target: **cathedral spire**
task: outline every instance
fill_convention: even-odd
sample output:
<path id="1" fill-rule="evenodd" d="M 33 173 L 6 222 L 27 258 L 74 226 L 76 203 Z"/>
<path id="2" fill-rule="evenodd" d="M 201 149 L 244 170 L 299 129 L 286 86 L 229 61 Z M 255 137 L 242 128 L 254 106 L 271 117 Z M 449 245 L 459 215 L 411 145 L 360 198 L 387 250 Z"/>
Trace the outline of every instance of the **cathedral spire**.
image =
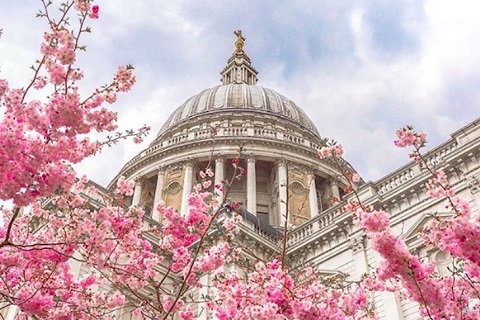
<path id="1" fill-rule="evenodd" d="M 257 77 L 256 77 L 258 73 L 252 65 L 250 59 L 244 50 L 245 37 L 243 37 L 241 30 L 235 30 L 234 33 L 237 37 L 235 44 L 235 50 L 231 57 L 228 59 L 227 64 L 221 73 L 222 77 L 222 83 L 225 85 L 232 83 L 245 83 L 251 85 L 255 85 L 257 81 Z"/>

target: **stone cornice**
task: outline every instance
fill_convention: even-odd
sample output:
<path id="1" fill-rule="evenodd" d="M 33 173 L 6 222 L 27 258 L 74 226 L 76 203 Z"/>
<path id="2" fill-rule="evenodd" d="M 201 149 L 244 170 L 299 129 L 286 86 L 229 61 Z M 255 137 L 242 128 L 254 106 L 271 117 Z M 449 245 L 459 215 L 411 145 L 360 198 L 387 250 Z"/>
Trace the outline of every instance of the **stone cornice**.
<path id="1" fill-rule="evenodd" d="M 148 165 L 156 162 L 170 155 L 177 154 L 187 150 L 192 154 L 192 150 L 196 148 L 213 147 L 216 145 L 228 146 L 232 147 L 231 155 L 235 155 L 239 144 L 251 144 L 257 146 L 266 146 L 278 150 L 290 152 L 292 154 L 287 158 L 296 163 L 300 162 L 298 155 L 302 156 L 309 159 L 310 163 L 305 163 L 305 165 L 318 167 L 316 169 L 331 175 L 336 174 L 336 167 L 318 158 L 317 151 L 306 146 L 286 141 L 267 139 L 260 137 L 226 137 L 222 136 L 214 139 L 199 139 L 192 141 L 181 142 L 166 148 L 161 148 L 157 146 L 153 146 L 143 151 L 127 163 L 117 176 L 113 179 L 108 188 L 112 187 L 117 179 L 122 175 L 129 177 Z M 185 160 L 180 158 L 174 161 L 180 161 Z M 271 156 L 271 151 L 265 154 Z M 161 165 L 169 165 L 167 163 Z"/>

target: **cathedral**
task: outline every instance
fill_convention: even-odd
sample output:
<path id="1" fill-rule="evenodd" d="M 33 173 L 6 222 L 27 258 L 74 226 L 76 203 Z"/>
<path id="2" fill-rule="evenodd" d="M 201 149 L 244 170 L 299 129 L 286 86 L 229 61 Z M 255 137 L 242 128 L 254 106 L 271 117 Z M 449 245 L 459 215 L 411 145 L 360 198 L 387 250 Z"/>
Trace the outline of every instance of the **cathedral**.
<path id="1" fill-rule="evenodd" d="M 365 234 L 354 223 L 351 216 L 342 214 L 342 202 L 352 199 L 353 194 L 348 192 L 348 185 L 338 165 L 327 159 L 320 159 L 318 152 L 324 144 L 322 137 L 306 113 L 286 96 L 257 84 L 257 72 L 244 48 L 245 37 L 237 30 L 234 51 L 221 72 L 221 84 L 204 90 L 189 98 L 172 113 L 149 146 L 125 164 L 106 189 L 114 190 L 118 179 L 122 176 L 136 182 L 133 196 L 128 200 L 129 204 L 143 207 L 147 214 L 146 221 L 160 221 L 161 217 L 155 209 L 160 202 L 186 213 L 186 200 L 194 185 L 201 180 L 200 172 L 209 166 L 214 172 L 215 185 L 221 185 L 225 179 L 231 179 L 234 168 L 230 163 L 240 155 L 239 166 L 246 169 L 245 177 L 235 180 L 228 192 L 227 201 L 239 203 L 238 211 L 244 217 L 238 239 L 255 250 L 258 256 L 266 258 L 276 254 L 281 246 L 284 228 L 287 227 L 287 262 L 293 267 L 300 265 L 311 265 L 321 272 L 356 280 L 377 265 L 380 257 L 371 249 Z M 436 262 L 439 273 L 446 272 L 452 258 L 444 251 L 426 249 L 417 232 L 429 221 L 429 214 L 450 215 L 445 209 L 443 200 L 428 198 L 424 186 L 430 175 L 422 164 L 410 162 L 376 181 L 359 181 L 356 191 L 362 202 L 389 213 L 392 227 L 417 256 Z M 451 134 L 451 138 L 428 152 L 425 156 L 430 164 L 444 170 L 458 194 L 469 202 L 473 212 L 478 212 L 480 207 L 480 118 Z M 379 319 L 420 319 L 416 305 L 391 292 L 378 292 L 373 296 L 374 310 Z M 342 167 L 354 171 L 349 163 L 342 159 Z M 217 191 L 222 199 L 224 191 Z"/>
<path id="2" fill-rule="evenodd" d="M 254 248 L 260 256 L 270 257 L 278 250 L 284 226 L 288 226 L 287 258 L 291 265 L 308 264 L 327 274 L 339 274 L 354 280 L 375 267 L 379 258 L 371 248 L 363 232 L 354 225 L 351 216 L 341 214 L 342 202 L 351 199 L 353 195 L 346 192 L 347 183 L 335 163 L 319 158 L 318 152 L 324 143 L 316 127 L 301 108 L 285 96 L 273 90 L 257 85 L 257 72 L 244 49 L 245 38 L 238 29 L 234 52 L 221 72 L 221 84 L 204 90 L 188 99 L 172 113 L 149 146 L 125 165 L 107 188 L 113 189 L 119 176 L 137 180 L 131 204 L 142 206 L 154 221 L 161 219 L 154 209 L 161 201 L 185 213 L 187 196 L 196 182 L 200 181 L 199 172 L 207 167 L 213 167 L 215 184 L 219 185 L 233 174 L 232 159 L 237 158 L 241 147 L 241 166 L 247 169 L 245 177 L 232 184 L 227 199 L 237 202 L 244 219 L 240 239 Z M 432 213 L 447 215 L 442 200 L 432 200 L 427 196 L 424 185 L 430 175 L 422 164 L 410 162 L 375 182 L 360 180 L 357 191 L 362 202 L 389 213 L 393 229 L 421 259 L 430 259 L 436 262 L 440 273 L 445 272 L 452 258 L 445 252 L 426 250 L 417 234 Z M 469 202 L 473 211 L 477 213 L 480 205 L 480 120 L 476 120 L 452 134 L 449 140 L 429 151 L 426 156 L 431 165 L 444 170 L 458 194 Z M 419 319 L 417 306 L 390 292 L 383 292 L 373 296 L 375 312 L 380 319 Z M 354 170 L 347 161 L 342 160 L 342 167 Z"/>

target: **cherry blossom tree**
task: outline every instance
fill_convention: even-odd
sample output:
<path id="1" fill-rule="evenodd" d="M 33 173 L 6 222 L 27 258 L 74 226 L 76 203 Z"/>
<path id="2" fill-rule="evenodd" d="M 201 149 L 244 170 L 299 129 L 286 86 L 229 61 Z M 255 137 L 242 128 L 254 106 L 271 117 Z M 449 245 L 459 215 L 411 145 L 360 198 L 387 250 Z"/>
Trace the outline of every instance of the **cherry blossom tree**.
<path id="1" fill-rule="evenodd" d="M 139 225 L 142 213 L 133 208 L 125 211 L 107 207 L 96 211 L 90 211 L 86 202 L 78 196 L 71 193 L 73 187 L 82 190 L 86 179 L 77 180 L 71 165 L 97 153 L 103 145 L 127 136 L 133 136 L 138 139 L 145 134 L 148 128 L 127 132 L 101 143 L 90 139 L 89 134 L 93 132 L 106 132 L 115 130 L 117 114 L 104 105 L 114 103 L 119 92 L 128 92 L 135 81 L 131 66 L 122 66 L 118 68 L 111 83 L 98 88 L 88 96 L 80 96 L 78 85 L 83 77 L 82 71 L 75 66 L 77 54 L 84 49 L 80 43 L 81 36 L 90 31 L 87 20 L 98 18 L 100 8 L 89 1 L 67 1 L 57 8 L 52 1 L 41 1 L 42 7 L 37 16 L 46 20 L 50 28 L 44 35 L 40 48 L 41 57 L 34 63 L 32 80 L 22 88 L 11 88 L 5 79 L 0 79 L 0 101 L 3 114 L 0 127 L 0 199 L 11 201 L 14 205 L 12 209 L 2 208 L 4 226 L 0 227 L 0 264 L 1 272 L 0 299 L 3 309 L 11 304 L 18 306 L 25 316 L 29 315 L 39 318 L 59 318 L 67 316 L 73 319 L 102 317 L 111 313 L 111 309 L 122 304 L 123 297 L 116 292 L 92 292 L 92 286 L 99 285 L 98 276 L 93 275 L 75 280 L 68 261 L 82 255 L 82 249 L 89 254 L 84 263 L 97 264 L 113 251 L 108 240 L 122 242 L 123 248 L 128 246 L 127 238 L 138 234 L 140 230 L 124 231 L 127 226 Z M 139 237 L 123 254 L 128 254 L 136 246 L 150 245 Z M 42 203 L 47 196 L 55 205 L 55 210 L 48 210 Z M 111 219 L 118 219 L 114 229 L 105 228 Z M 129 217 L 123 228 L 118 224 L 124 215 Z"/>
<path id="2" fill-rule="evenodd" d="M 281 254 L 270 261 L 256 261 L 248 265 L 242 259 L 242 251 L 234 242 L 242 219 L 235 212 L 235 203 L 226 206 L 229 188 L 234 180 L 243 177 L 244 169 L 239 166 L 239 157 L 232 162 L 234 173 L 224 184 L 214 187 L 224 189 L 222 198 L 209 191 L 214 173 L 208 166 L 201 174 L 203 180 L 189 197 L 187 214 L 183 217 L 173 208 L 160 205 L 157 209 L 163 220 L 159 223 L 145 219 L 142 208 L 124 205 L 123 198 L 133 193 L 134 182 L 119 178 L 116 193 L 112 194 L 95 186 L 84 176 L 78 177 L 71 166 L 125 137 L 132 136 L 138 143 L 149 128 L 112 135 L 104 142 L 91 139 L 93 132 L 113 132 L 116 128 L 117 113 L 109 107 L 120 92 L 128 92 L 135 82 L 132 66 L 120 66 L 109 83 L 82 97 L 79 88 L 84 73 L 75 65 L 77 54 L 85 49 L 80 40 L 83 35 L 90 32 L 89 21 L 101 17 L 101 9 L 90 0 L 65 1 L 57 7 L 55 1 L 41 0 L 40 18 L 45 19 L 50 28 L 44 35 L 38 61 L 34 64 L 32 80 L 22 88 L 11 88 L 6 80 L 0 78 L 0 102 L 3 113 L 0 128 L 0 199 L 13 202 L 13 208 L 1 208 L 4 225 L 0 227 L 0 310 L 14 305 L 19 309 L 18 319 L 115 319 L 126 312 L 136 319 L 194 319 L 202 316 L 218 319 L 375 319 L 370 291 L 398 290 L 407 298 L 420 303 L 422 316 L 432 319 L 478 319 L 479 244 L 479 218 L 472 216 L 467 203 L 458 197 L 442 171 L 427 166 L 433 177 L 426 186 L 431 197 L 444 197 L 450 210 L 456 214 L 450 218 L 434 220 L 424 237 L 426 244 L 450 253 L 457 262 L 450 275 L 439 277 L 432 263 L 422 263 L 391 230 L 388 215 L 361 203 L 360 198 L 345 204 L 345 214 L 352 214 L 369 237 L 372 247 L 385 259 L 375 271 L 355 282 L 340 278 L 324 277 L 311 268 L 289 269 Z M 420 152 L 425 143 L 425 134 L 408 127 L 398 131 L 397 147 L 413 147 L 412 159 L 427 163 Z M 321 150 L 319 156 L 332 158 L 341 168 L 342 146 L 330 143 Z M 358 174 L 342 168 L 355 193 L 354 185 L 359 182 Z M 245 274 L 224 271 L 223 265 L 242 265 Z M 74 270 L 79 265 L 88 271 L 81 275 Z M 203 281 L 207 275 L 211 280 L 208 284 Z"/>

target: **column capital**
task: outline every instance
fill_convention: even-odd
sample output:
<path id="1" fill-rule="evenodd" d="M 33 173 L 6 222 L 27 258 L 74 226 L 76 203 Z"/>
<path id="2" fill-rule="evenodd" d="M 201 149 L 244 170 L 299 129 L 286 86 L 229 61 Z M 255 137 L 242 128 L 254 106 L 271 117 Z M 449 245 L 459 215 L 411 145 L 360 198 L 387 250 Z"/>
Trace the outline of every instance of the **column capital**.
<path id="1" fill-rule="evenodd" d="M 288 161 L 284 158 L 279 158 L 278 160 L 277 158 L 275 162 L 277 166 L 283 166 L 285 167 L 288 163 Z"/>
<path id="2" fill-rule="evenodd" d="M 166 171 L 166 167 L 164 166 L 159 166 L 157 169 L 157 175 L 164 175 Z"/>
<path id="3" fill-rule="evenodd" d="M 306 165 L 305 170 L 308 175 L 315 176 L 315 168 L 311 166 L 307 166 Z"/>
<path id="4" fill-rule="evenodd" d="M 144 184 L 145 180 L 146 179 L 142 176 L 138 176 L 133 179 L 135 183 L 135 186 L 140 186 Z"/>
<path id="5" fill-rule="evenodd" d="M 192 158 L 188 159 L 187 159 L 182 163 L 183 165 L 184 170 L 186 168 L 193 168 L 194 164 L 194 159 Z"/>
<path id="6" fill-rule="evenodd" d="M 215 158 L 215 163 L 225 163 L 225 158 L 221 155 L 217 155 Z"/>
<path id="7" fill-rule="evenodd" d="M 256 161 L 256 160 L 255 156 L 251 154 L 251 156 L 250 154 L 247 158 L 247 163 L 255 163 Z"/>
<path id="8" fill-rule="evenodd" d="M 416 248 L 409 249 L 409 251 L 411 254 L 416 256 L 419 257 L 420 253 L 420 248 L 418 247 L 414 247 Z"/>
<path id="9" fill-rule="evenodd" d="M 340 185 L 338 183 L 338 179 L 335 177 L 333 177 L 329 179 L 330 182 L 332 186 L 336 186 Z"/>

